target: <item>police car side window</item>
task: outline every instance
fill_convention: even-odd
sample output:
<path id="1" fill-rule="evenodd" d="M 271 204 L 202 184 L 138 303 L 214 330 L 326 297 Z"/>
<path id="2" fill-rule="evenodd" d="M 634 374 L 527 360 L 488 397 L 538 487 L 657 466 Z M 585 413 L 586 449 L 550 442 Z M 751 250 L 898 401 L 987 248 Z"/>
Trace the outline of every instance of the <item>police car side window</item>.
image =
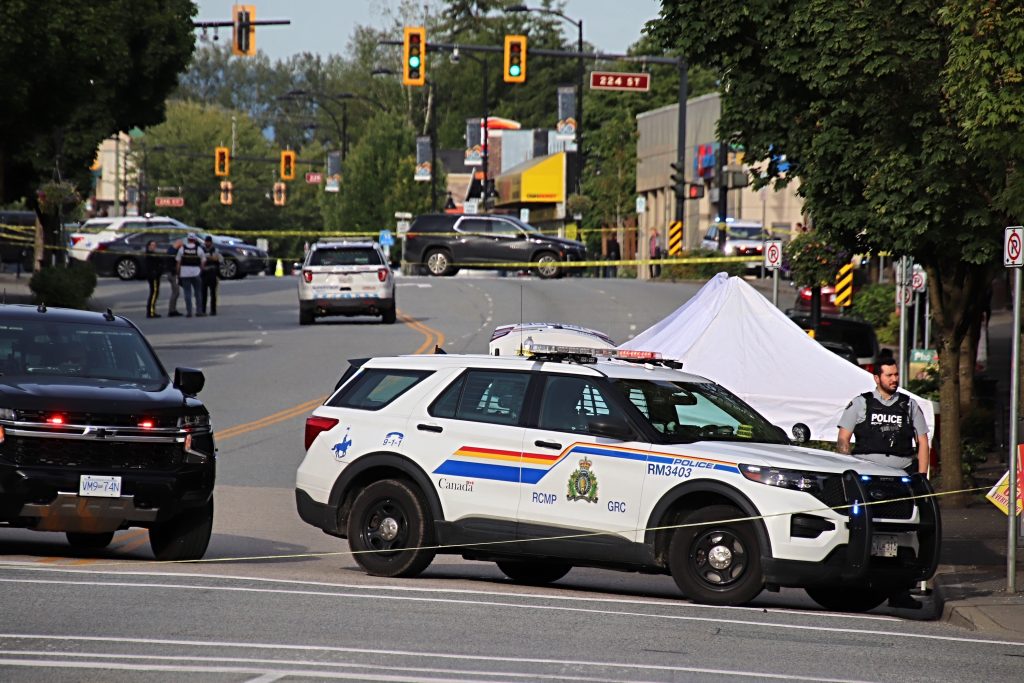
<path id="1" fill-rule="evenodd" d="M 588 421 L 592 417 L 610 414 L 607 402 L 599 388 L 586 378 L 557 376 L 551 376 L 547 378 L 540 411 L 539 428 L 584 433 L 589 432 Z"/>
<path id="2" fill-rule="evenodd" d="M 514 425 L 519 423 L 530 375 L 526 373 L 516 373 L 481 370 L 470 370 L 448 387 L 430 408 L 429 413 L 434 416 L 496 424 Z"/>
<path id="3" fill-rule="evenodd" d="M 449 418 L 454 418 L 456 414 L 459 399 L 464 385 L 465 375 L 463 374 L 454 382 L 447 387 L 428 409 L 430 416 Z"/>
<path id="4" fill-rule="evenodd" d="M 426 371 L 383 369 L 368 369 L 363 372 L 327 402 L 327 406 L 371 410 L 379 410 L 392 402 L 432 372 Z"/>

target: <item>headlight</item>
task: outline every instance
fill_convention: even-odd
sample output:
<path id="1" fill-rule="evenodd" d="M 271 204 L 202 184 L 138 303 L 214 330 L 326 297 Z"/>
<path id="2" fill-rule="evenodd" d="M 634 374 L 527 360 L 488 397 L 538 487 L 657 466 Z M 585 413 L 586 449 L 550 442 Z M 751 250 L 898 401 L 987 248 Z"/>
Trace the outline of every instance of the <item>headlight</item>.
<path id="1" fill-rule="evenodd" d="M 740 469 L 743 476 L 749 480 L 764 484 L 809 493 L 819 498 L 824 491 L 825 480 L 833 475 L 826 473 L 782 469 L 740 464 Z"/>
<path id="2" fill-rule="evenodd" d="M 193 430 L 199 428 L 210 428 L 210 419 L 208 414 L 195 414 L 193 415 L 186 415 L 178 418 L 177 427 L 180 429 Z"/>
<path id="3" fill-rule="evenodd" d="M 0 420 L 7 420 L 13 421 L 17 418 L 14 409 L 4 408 L 0 408 Z"/>

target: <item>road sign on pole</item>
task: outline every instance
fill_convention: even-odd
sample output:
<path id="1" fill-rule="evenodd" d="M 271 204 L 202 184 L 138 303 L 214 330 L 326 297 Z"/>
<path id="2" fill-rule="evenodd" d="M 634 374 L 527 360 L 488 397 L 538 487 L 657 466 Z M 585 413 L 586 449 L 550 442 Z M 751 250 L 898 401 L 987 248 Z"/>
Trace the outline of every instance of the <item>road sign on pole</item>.
<path id="1" fill-rule="evenodd" d="M 914 264 L 911 280 L 911 287 L 914 293 L 922 293 L 926 291 L 927 287 L 927 275 L 922 266 L 918 264 Z"/>
<path id="2" fill-rule="evenodd" d="M 320 172 L 307 172 L 305 175 L 305 180 L 307 184 L 311 184 L 318 185 L 323 181 L 323 174 Z"/>
<path id="3" fill-rule="evenodd" d="M 635 213 L 642 214 L 646 212 L 646 208 L 647 202 L 646 197 L 642 196 L 637 196 L 635 202 Z"/>
<path id="4" fill-rule="evenodd" d="M 834 303 L 836 307 L 848 307 L 852 305 L 853 283 L 853 268 L 852 263 L 847 263 L 840 267 L 836 280 L 834 294 Z"/>
<path id="5" fill-rule="evenodd" d="M 1007 267 L 1024 267 L 1024 250 L 1022 250 L 1022 242 L 1024 242 L 1024 227 L 1020 226 L 1007 227 L 1004 232 L 1004 265 Z"/>
<path id="6" fill-rule="evenodd" d="M 780 269 L 782 262 L 782 240 L 778 239 L 765 240 L 763 247 L 764 261 L 764 267 L 771 270 Z"/>
<path id="7" fill-rule="evenodd" d="M 683 225 L 682 221 L 677 220 L 670 223 L 668 231 L 668 248 L 669 256 L 677 256 L 682 253 Z"/>
<path id="8" fill-rule="evenodd" d="M 185 205 L 185 198 L 180 196 L 166 196 L 162 197 L 157 197 L 153 200 L 156 207 L 180 208 Z"/>
<path id="9" fill-rule="evenodd" d="M 1024 226 L 1014 226 L 1005 228 L 1004 237 L 1004 265 L 1014 269 L 1013 295 L 1013 317 L 1010 380 L 1010 399 L 1009 442 L 1010 446 L 1009 459 L 1010 463 L 1008 501 L 1016 501 L 1018 496 L 1018 470 L 1017 451 L 1019 436 L 1018 427 L 1020 387 L 1019 376 L 1020 354 L 1022 278 L 1022 267 L 1024 267 L 1024 251 L 1021 244 L 1024 239 Z M 1018 529 L 1016 515 L 1009 513 L 1008 518 L 1007 589 L 1008 594 L 1016 592 L 1016 553 Z"/>
<path id="10" fill-rule="evenodd" d="M 650 74 L 644 73 L 604 72 L 593 71 L 590 77 L 590 89 L 595 90 L 608 90 L 642 92 L 650 91 Z"/>

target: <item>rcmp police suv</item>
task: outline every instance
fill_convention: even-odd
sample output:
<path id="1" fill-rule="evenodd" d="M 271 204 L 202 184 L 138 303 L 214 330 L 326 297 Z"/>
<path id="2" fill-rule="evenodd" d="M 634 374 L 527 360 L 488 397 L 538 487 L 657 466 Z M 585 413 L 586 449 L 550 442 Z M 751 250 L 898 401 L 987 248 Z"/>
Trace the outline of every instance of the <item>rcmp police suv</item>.
<path id="1" fill-rule="evenodd" d="M 441 355 L 378 358 L 364 362 L 305 423 L 306 455 L 297 472 L 297 508 L 303 521 L 348 540 L 356 561 L 371 575 L 417 576 L 440 551 L 495 563 L 511 579 L 528 583 L 551 583 L 578 565 L 670 574 L 684 594 L 697 602 L 732 605 L 748 602 L 766 588 L 802 587 L 825 608 L 854 611 L 873 609 L 893 594 L 933 575 L 939 552 L 939 515 L 927 479 L 843 455 L 799 447 L 749 406 L 713 381 L 680 371 L 678 364 L 645 352 L 544 346 L 525 340 L 526 357 Z"/>
<path id="2" fill-rule="evenodd" d="M 367 242 L 319 242 L 313 245 L 304 259 L 298 284 L 299 318 L 302 325 L 312 324 L 317 317 L 332 315 L 379 315 L 384 324 L 395 324 L 397 315 L 394 278 L 385 255 L 377 243 Z"/>

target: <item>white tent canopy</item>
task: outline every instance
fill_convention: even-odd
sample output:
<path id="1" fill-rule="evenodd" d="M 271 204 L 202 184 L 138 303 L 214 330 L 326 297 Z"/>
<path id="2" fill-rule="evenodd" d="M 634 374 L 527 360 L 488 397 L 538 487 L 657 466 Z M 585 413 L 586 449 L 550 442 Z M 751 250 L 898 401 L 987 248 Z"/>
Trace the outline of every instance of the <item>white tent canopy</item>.
<path id="1" fill-rule="evenodd" d="M 724 386 L 750 404 L 770 421 L 790 433 L 794 423 L 803 422 L 810 427 L 812 440 L 834 441 L 837 437 L 837 422 L 853 396 L 875 388 L 872 375 L 823 347 L 744 280 L 719 272 L 692 298 L 664 319 L 624 344 L 619 348 L 658 351 L 665 357 L 682 361 L 684 371 L 707 377 Z M 934 411 L 931 402 L 910 393 L 922 408 L 930 434 L 934 434 Z"/>

